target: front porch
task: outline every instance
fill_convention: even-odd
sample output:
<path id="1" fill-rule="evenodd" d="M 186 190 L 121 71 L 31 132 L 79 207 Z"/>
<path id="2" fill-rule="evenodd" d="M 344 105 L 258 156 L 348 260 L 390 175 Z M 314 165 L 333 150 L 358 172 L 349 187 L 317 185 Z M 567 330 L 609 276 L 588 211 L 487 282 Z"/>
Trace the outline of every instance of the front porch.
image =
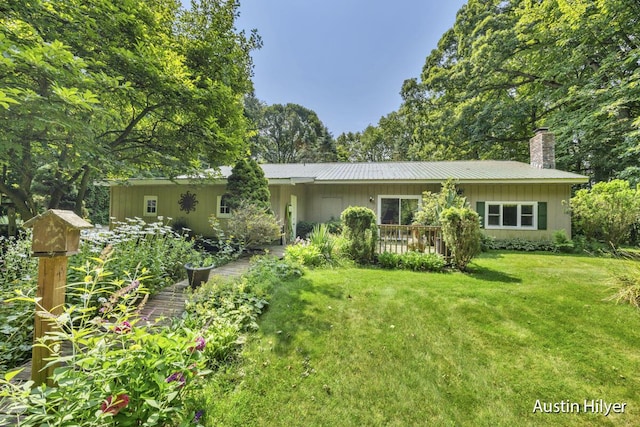
<path id="1" fill-rule="evenodd" d="M 439 254 L 448 259 L 451 255 L 443 240 L 441 227 L 435 226 L 405 225 L 392 225 L 382 224 L 378 226 L 378 238 L 377 249 L 378 253 L 390 252 L 401 254 L 410 251 L 415 251 L 430 254 Z"/>

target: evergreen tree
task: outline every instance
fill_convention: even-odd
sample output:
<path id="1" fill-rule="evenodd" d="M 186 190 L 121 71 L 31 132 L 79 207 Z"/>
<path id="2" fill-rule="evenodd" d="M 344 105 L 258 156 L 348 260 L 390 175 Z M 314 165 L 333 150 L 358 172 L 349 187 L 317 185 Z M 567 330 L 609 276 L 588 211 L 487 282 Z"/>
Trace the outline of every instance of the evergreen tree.
<path id="1" fill-rule="evenodd" d="M 239 160 L 232 170 L 232 174 L 228 177 L 227 188 L 227 202 L 231 209 L 237 209 L 243 201 L 255 204 L 266 210 L 270 210 L 270 192 L 268 186 L 268 181 L 265 177 L 262 169 L 253 158 Z"/>

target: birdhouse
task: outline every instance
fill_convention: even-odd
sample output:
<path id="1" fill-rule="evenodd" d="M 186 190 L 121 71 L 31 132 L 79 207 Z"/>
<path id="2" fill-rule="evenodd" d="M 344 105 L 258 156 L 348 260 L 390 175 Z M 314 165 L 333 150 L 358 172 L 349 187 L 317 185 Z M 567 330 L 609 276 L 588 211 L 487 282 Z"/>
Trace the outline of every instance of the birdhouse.
<path id="1" fill-rule="evenodd" d="M 80 230 L 84 228 L 90 228 L 93 226 L 71 211 L 54 209 L 51 209 L 25 222 L 23 227 L 33 227 L 32 250 L 35 257 L 44 256 L 69 255 L 77 253 L 79 248 Z"/>

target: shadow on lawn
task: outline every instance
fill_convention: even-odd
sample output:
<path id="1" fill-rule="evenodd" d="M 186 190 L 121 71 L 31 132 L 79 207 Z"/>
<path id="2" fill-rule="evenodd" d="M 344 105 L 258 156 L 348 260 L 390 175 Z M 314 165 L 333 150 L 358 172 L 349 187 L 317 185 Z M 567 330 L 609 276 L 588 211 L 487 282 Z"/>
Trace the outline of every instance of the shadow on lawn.
<path id="1" fill-rule="evenodd" d="M 495 282 L 508 283 L 522 283 L 522 281 L 519 277 L 512 276 L 501 271 L 494 270 L 484 267 L 476 265 L 471 265 L 469 268 L 468 273 L 470 276 L 480 280 Z"/>
<path id="2" fill-rule="evenodd" d="M 341 300 L 346 298 L 341 290 L 318 286 L 309 280 L 302 278 L 281 288 L 272 300 L 272 304 L 269 310 L 267 319 L 263 319 L 261 327 L 266 335 L 275 336 L 274 350 L 279 356 L 301 351 L 294 343 L 296 335 L 308 335 L 315 337 L 327 332 L 332 328 L 332 323 L 323 319 L 327 316 L 319 311 L 321 306 L 330 306 L 332 300 Z M 317 299 L 327 300 L 327 304 L 317 304 Z"/>

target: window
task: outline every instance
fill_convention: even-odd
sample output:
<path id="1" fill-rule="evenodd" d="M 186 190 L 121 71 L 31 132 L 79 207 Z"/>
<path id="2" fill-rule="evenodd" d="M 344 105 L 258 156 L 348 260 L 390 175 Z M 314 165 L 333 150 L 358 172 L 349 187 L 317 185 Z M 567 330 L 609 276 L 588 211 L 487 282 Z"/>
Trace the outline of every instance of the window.
<path id="1" fill-rule="evenodd" d="M 536 221 L 538 202 L 486 202 L 485 208 L 486 228 L 490 229 L 507 228 L 512 228 L 537 229 Z"/>
<path id="2" fill-rule="evenodd" d="M 378 219 L 380 224 L 393 225 L 409 225 L 413 222 L 413 218 L 420 205 L 420 196 L 379 196 L 378 201 Z"/>
<path id="3" fill-rule="evenodd" d="M 228 205 L 229 196 L 225 194 L 226 195 L 218 196 L 217 199 L 217 217 L 220 218 L 227 218 L 231 217 L 231 212 L 229 204 Z"/>
<path id="4" fill-rule="evenodd" d="M 144 196 L 143 215 L 144 216 L 157 216 L 158 214 L 158 197 L 156 196 Z"/>

